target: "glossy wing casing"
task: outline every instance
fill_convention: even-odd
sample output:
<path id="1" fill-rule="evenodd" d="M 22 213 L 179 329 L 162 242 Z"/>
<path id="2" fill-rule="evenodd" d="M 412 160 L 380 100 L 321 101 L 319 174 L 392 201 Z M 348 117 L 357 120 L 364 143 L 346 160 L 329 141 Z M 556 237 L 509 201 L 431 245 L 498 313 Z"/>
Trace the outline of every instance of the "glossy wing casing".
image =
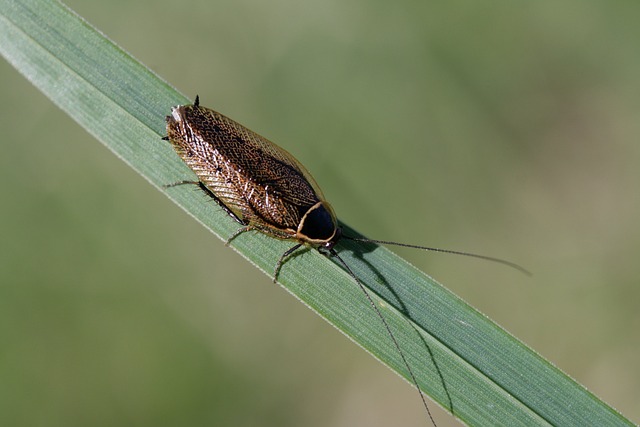
<path id="1" fill-rule="evenodd" d="M 299 237 L 298 230 L 306 215 L 312 208 L 320 203 L 325 206 L 336 224 L 335 216 L 324 199 L 321 191 L 304 166 L 285 150 L 227 117 L 212 110 L 196 104 L 173 107 L 171 115 L 167 117 L 168 138 L 181 158 L 196 174 L 199 180 L 228 208 L 249 226 L 278 238 L 305 240 Z"/>

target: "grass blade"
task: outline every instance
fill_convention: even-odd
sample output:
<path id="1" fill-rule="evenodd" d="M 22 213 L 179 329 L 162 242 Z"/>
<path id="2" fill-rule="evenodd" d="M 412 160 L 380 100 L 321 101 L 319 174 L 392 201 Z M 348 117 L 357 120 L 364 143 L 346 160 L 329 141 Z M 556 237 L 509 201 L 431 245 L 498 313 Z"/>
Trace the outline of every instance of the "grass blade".
<path id="1" fill-rule="evenodd" d="M 421 388 L 436 401 L 469 425 L 633 425 L 618 413 L 432 279 L 386 249 L 373 245 L 360 245 L 345 241 L 337 250 L 368 288 L 388 321 L 413 368 Z M 0 52 L 21 73 L 84 128 L 211 231 L 223 239 L 233 234 L 238 225 L 202 195 L 187 188 L 161 189 L 163 184 L 175 182 L 177 177 L 191 176 L 188 169 L 160 137 L 164 135 L 164 118 L 171 106 L 191 102 L 60 3 L 48 0 L 0 1 Z M 377 358 L 406 378 L 407 373 L 396 350 L 364 296 L 345 271 L 316 252 L 310 251 L 291 259 L 282 270 L 280 280 L 286 289 Z M 290 245 L 258 234 L 245 234 L 234 240 L 232 247 L 270 276 L 277 259 Z"/>

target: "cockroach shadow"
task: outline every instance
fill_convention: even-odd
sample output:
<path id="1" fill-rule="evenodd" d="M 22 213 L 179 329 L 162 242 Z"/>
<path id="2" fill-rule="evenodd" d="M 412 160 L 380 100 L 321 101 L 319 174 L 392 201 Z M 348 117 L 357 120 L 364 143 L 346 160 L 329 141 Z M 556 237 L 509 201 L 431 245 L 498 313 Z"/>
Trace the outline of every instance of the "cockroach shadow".
<path id="1" fill-rule="evenodd" d="M 342 239 L 337 245 L 340 252 L 350 252 L 353 256 L 353 258 L 357 260 L 373 273 L 375 280 L 388 290 L 393 297 L 393 301 L 385 300 L 410 320 L 408 323 L 414 330 L 416 334 L 422 343 L 432 362 L 435 370 L 439 378 L 448 403 L 446 405 L 451 414 L 455 415 L 453 401 L 441 369 L 431 348 L 414 324 L 418 322 L 413 319 L 412 314 L 386 276 L 373 264 L 365 258 L 364 254 L 372 252 L 377 248 L 383 246 L 377 242 L 366 241 L 365 237 L 346 225 L 341 220 L 339 223 L 346 235 L 364 239 L 359 241 L 347 239 Z M 341 262 L 333 261 L 342 267 Z"/>

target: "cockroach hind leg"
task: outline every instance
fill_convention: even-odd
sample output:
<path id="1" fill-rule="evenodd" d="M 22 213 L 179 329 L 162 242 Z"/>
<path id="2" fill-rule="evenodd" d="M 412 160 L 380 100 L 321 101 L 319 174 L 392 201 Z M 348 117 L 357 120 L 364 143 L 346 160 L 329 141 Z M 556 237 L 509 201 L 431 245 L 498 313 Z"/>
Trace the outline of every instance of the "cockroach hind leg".
<path id="1" fill-rule="evenodd" d="M 236 215 L 229 207 L 225 205 L 223 201 L 216 196 L 204 183 L 200 181 L 188 180 L 185 180 L 170 184 L 164 185 L 163 184 L 163 188 L 169 188 L 181 185 L 197 185 L 205 194 L 211 198 L 231 217 L 242 226 L 247 226 L 248 224 Z M 227 241 L 227 245 L 232 239 L 235 235 Z"/>
<path id="2" fill-rule="evenodd" d="M 242 226 L 247 227 L 248 223 L 242 219 L 237 215 L 219 198 L 201 181 L 193 182 L 198 185 L 202 191 L 210 197 L 230 216 L 237 222 Z M 233 239 L 228 239 L 227 243 Z"/>
<path id="3" fill-rule="evenodd" d="M 298 243 L 283 253 L 276 264 L 274 271 L 273 282 L 276 283 L 282 266 L 285 261 L 286 258 L 288 257 L 302 246 L 302 243 Z"/>
<path id="4" fill-rule="evenodd" d="M 200 185 L 200 181 L 187 180 L 183 180 L 181 181 L 180 181 L 169 184 L 162 185 L 162 187 L 166 189 L 182 185 L 189 185 L 187 184 L 194 185 Z"/>
<path id="5" fill-rule="evenodd" d="M 240 228 L 226 240 L 225 245 L 225 246 L 229 246 L 232 241 L 241 234 L 254 229 L 254 227 L 247 225 L 244 226 Z"/>

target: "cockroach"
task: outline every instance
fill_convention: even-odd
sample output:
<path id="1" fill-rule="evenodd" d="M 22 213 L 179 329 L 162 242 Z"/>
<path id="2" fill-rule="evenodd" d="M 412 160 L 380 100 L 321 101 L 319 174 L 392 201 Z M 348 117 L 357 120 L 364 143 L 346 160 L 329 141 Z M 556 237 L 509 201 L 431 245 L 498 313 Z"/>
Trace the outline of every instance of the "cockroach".
<path id="1" fill-rule="evenodd" d="M 282 254 L 275 266 L 273 280 L 276 281 L 280 270 L 287 257 L 303 246 L 314 248 L 326 256 L 335 258 L 358 285 L 377 314 L 399 354 L 419 394 L 429 419 L 436 424 L 413 372 L 387 321 L 378 308 L 363 284 L 334 248 L 341 239 L 379 244 L 392 245 L 473 257 L 504 264 L 529 275 L 528 271 L 516 264 L 502 259 L 472 253 L 344 235 L 330 204 L 326 201 L 318 185 L 304 166 L 290 153 L 268 140 L 216 111 L 200 106 L 197 95 L 193 104 L 173 107 L 170 116 L 166 116 L 167 139 L 186 164 L 197 176 L 198 180 L 181 181 L 167 186 L 196 184 L 242 227 L 226 241 L 229 242 L 242 233 L 254 230 L 278 239 L 294 241 L 294 245 Z"/>

